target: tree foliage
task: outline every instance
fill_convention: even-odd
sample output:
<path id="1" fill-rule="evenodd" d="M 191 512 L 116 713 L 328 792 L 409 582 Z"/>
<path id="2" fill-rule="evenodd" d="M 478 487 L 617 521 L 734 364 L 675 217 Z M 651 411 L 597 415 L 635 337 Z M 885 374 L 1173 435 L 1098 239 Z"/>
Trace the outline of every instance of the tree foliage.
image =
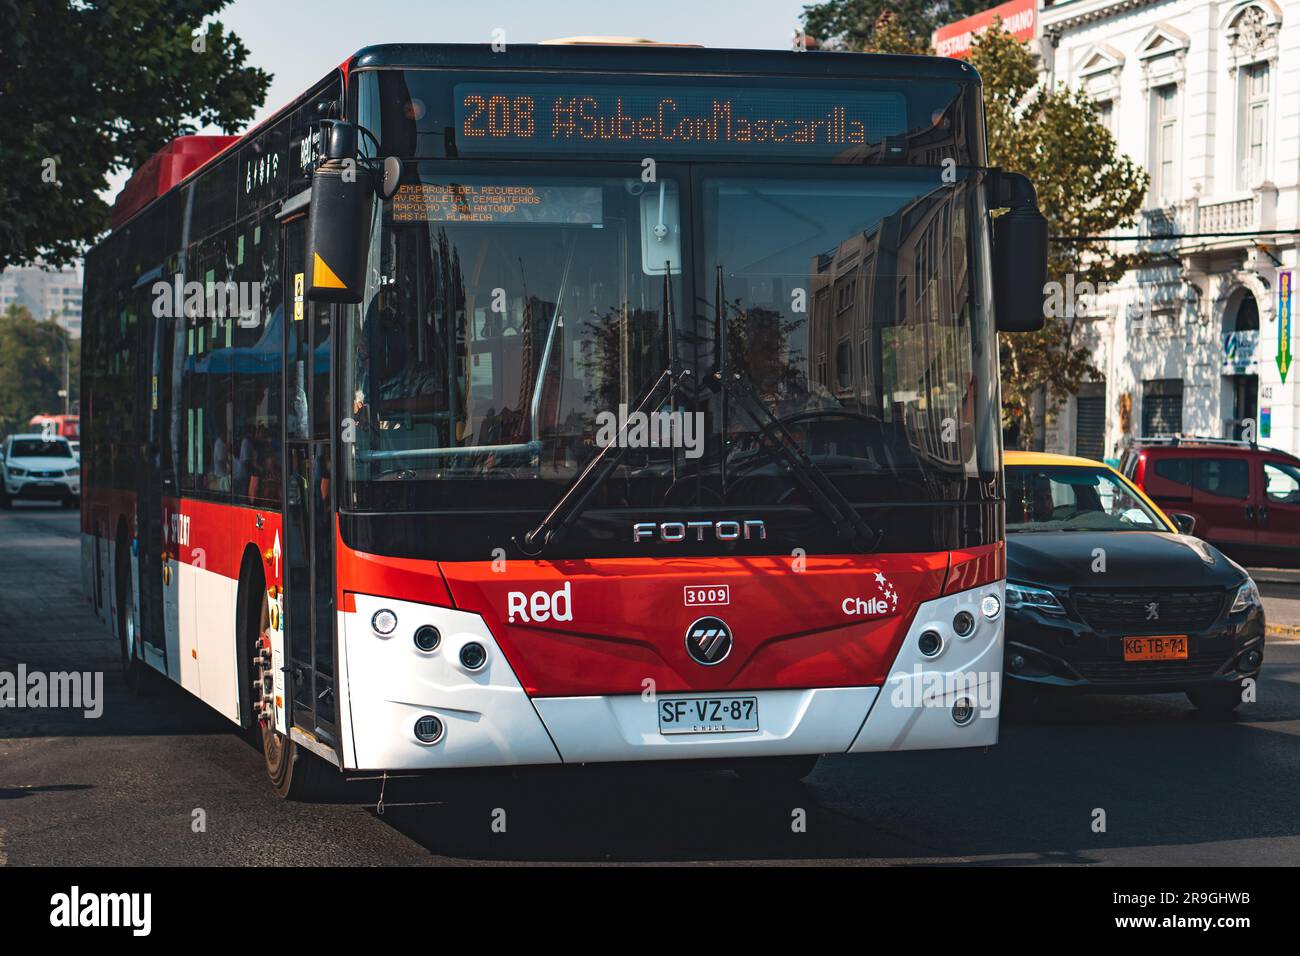
<path id="1" fill-rule="evenodd" d="M 805 33 L 824 41 L 829 41 L 847 50 L 879 52 L 924 52 L 928 50 L 930 35 L 940 26 L 995 6 L 998 0 L 826 0 L 805 6 L 802 16 Z M 903 36 L 911 38 L 906 48 L 890 48 L 890 44 Z M 879 35 L 882 20 L 893 35 L 882 39 Z"/>
<path id="2" fill-rule="evenodd" d="M 64 346 L 68 347 L 71 401 L 77 402 L 80 361 L 80 341 L 69 336 L 65 329 L 53 320 L 36 320 L 25 306 L 11 304 L 0 317 L 0 437 L 16 431 L 26 431 L 31 417 L 43 413 L 61 413 L 65 403 L 58 393 L 64 387 Z"/>
<path id="3" fill-rule="evenodd" d="M 247 123 L 264 99 L 271 75 L 245 63 L 248 52 L 241 40 L 212 18 L 230 0 L 0 0 L 0 130 L 0 268 L 41 257 L 55 266 L 72 260 L 107 226 L 110 208 L 99 196 L 113 172 L 135 166 L 174 137 L 212 125 L 231 131 Z"/>
<path id="4" fill-rule="evenodd" d="M 1100 121 L 1095 102 L 1081 91 L 1041 83 L 1029 48 L 996 24 L 974 42 L 970 59 L 983 79 L 990 165 L 1027 175 L 1037 188 L 1040 207 L 1053 237 L 1099 236 L 1134 225 L 1149 184 L 1147 173 L 1118 150 L 1113 136 Z M 1090 350 L 1078 344 L 1075 334 L 1079 308 L 1072 308 L 1069 315 L 1047 315 L 1041 332 L 1000 336 L 1004 422 L 1028 445 L 1036 430 L 1031 403 L 1032 396 L 1042 389 L 1047 412 L 1054 412 L 1082 381 L 1100 374 L 1090 361 Z M 1140 256 L 1119 254 L 1100 241 L 1078 242 L 1054 241 L 1048 246 L 1048 280 L 1076 289 L 1085 284 L 1113 283 L 1142 260 Z"/>

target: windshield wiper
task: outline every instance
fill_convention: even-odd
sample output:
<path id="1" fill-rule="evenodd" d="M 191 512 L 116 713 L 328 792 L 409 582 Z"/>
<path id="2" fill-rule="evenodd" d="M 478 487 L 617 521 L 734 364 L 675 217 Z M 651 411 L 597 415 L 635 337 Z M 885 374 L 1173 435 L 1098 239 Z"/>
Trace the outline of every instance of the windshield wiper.
<path id="1" fill-rule="evenodd" d="M 727 398 L 733 397 L 755 423 L 765 440 L 758 443 L 774 460 L 785 465 L 816 507 L 829 522 L 838 536 L 865 552 L 875 551 L 884 535 L 870 527 L 839 489 L 811 459 L 800 444 L 756 392 L 750 382 L 738 371 L 732 368 L 726 349 L 723 270 L 720 264 L 716 272 L 715 305 L 715 357 L 712 378 L 721 391 L 723 436 L 725 441 Z M 725 447 L 721 458 L 725 463 L 726 453 Z M 725 494 L 725 464 L 723 475 Z"/>
<path id="2" fill-rule="evenodd" d="M 619 464 L 627 450 L 625 439 L 629 423 L 638 419 L 642 413 L 662 402 L 671 404 L 692 373 L 689 369 L 678 370 L 672 342 L 673 326 L 671 314 L 672 292 L 670 262 L 665 262 L 663 298 L 664 368 L 657 378 L 643 394 L 634 411 L 623 423 L 614 441 L 602 447 L 564 490 L 537 526 L 514 541 L 523 553 L 530 557 L 537 557 L 548 547 L 561 541 L 580 516 L 594 493 Z M 676 478 L 676 455 L 674 449 L 673 472 Z"/>

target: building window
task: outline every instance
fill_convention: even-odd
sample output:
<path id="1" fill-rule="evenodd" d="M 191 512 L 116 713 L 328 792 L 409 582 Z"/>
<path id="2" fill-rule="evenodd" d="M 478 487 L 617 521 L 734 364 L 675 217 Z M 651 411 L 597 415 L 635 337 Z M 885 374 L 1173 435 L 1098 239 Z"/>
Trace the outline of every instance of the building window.
<path id="1" fill-rule="evenodd" d="M 1097 112 L 1098 122 L 1113 135 L 1115 131 L 1114 122 L 1114 102 L 1111 100 L 1102 100 L 1097 102 Z"/>
<path id="2" fill-rule="evenodd" d="M 1178 435 L 1182 430 L 1183 381 L 1179 379 L 1161 379 L 1143 381 L 1142 428 L 1142 435 L 1151 437 Z"/>
<path id="3" fill-rule="evenodd" d="M 1253 63 L 1238 72 L 1239 100 L 1238 109 L 1237 164 L 1237 189 L 1253 188 L 1266 177 L 1270 74 L 1269 63 Z"/>
<path id="4" fill-rule="evenodd" d="M 1149 195 L 1152 205 L 1163 205 L 1175 197 L 1177 184 L 1175 163 L 1178 147 L 1178 90 L 1175 83 L 1154 88 L 1151 95 L 1152 128 L 1151 159 L 1149 170 L 1151 175 Z"/>

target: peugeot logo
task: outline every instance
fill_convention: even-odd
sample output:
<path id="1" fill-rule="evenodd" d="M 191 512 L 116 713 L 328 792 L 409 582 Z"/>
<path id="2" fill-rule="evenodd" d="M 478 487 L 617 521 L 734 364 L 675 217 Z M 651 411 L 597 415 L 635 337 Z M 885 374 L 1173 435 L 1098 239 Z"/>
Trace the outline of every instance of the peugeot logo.
<path id="1" fill-rule="evenodd" d="M 730 653 L 733 643 L 732 634 L 727 624 L 719 618 L 710 616 L 698 619 L 687 629 L 685 643 L 688 654 L 698 663 L 704 666 L 711 666 L 721 663 Z"/>

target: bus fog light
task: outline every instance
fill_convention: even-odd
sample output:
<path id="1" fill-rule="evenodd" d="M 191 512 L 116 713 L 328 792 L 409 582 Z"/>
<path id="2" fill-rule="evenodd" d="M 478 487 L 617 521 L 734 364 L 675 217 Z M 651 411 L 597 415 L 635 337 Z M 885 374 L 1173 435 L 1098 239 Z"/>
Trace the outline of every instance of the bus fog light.
<path id="1" fill-rule="evenodd" d="M 392 634 L 397 627 L 398 621 L 396 614 L 391 610 L 385 608 L 376 612 L 372 618 L 372 629 L 378 634 L 386 636 Z"/>
<path id="2" fill-rule="evenodd" d="M 461 647 L 459 655 L 460 662 L 467 670 L 476 671 L 482 668 L 487 663 L 487 652 L 483 645 L 477 642 L 469 642 Z"/>
<path id="3" fill-rule="evenodd" d="M 991 620 L 997 618 L 1001 610 L 1002 605 L 1000 600 L 996 595 L 990 594 L 984 597 L 981 602 L 981 610 L 985 617 Z"/>
<path id="4" fill-rule="evenodd" d="M 441 638 L 439 630 L 431 625 L 423 625 L 415 631 L 414 642 L 418 649 L 425 652 L 431 652 L 439 646 Z"/>
<path id="5" fill-rule="evenodd" d="M 953 623 L 954 630 L 959 637 L 966 638 L 971 636 L 975 629 L 975 621 L 974 616 L 967 611 L 962 610 L 954 616 Z"/>
<path id="6" fill-rule="evenodd" d="M 954 705 L 952 709 L 952 718 L 958 726 L 964 726 L 970 723 L 973 719 L 975 715 L 975 709 L 972 702 L 969 698 L 961 698 Z"/>
<path id="7" fill-rule="evenodd" d="M 918 639 L 918 648 L 924 656 L 932 658 L 938 655 L 941 651 L 943 647 L 943 641 L 941 636 L 937 631 L 931 630 L 927 630 L 922 633 Z"/>
<path id="8" fill-rule="evenodd" d="M 431 715 L 425 715 L 416 720 L 414 731 L 417 738 L 425 744 L 435 744 L 444 736 L 444 724 L 438 717 Z"/>
<path id="9" fill-rule="evenodd" d="M 1013 654 L 1008 657 L 1008 666 L 1011 671 L 1018 672 L 1024 668 L 1026 662 L 1024 656 L 1019 654 Z"/>
<path id="10" fill-rule="evenodd" d="M 1253 649 L 1242 655 L 1239 659 L 1239 668 L 1243 670 L 1251 671 L 1259 668 L 1262 662 L 1262 653 L 1257 649 Z"/>

